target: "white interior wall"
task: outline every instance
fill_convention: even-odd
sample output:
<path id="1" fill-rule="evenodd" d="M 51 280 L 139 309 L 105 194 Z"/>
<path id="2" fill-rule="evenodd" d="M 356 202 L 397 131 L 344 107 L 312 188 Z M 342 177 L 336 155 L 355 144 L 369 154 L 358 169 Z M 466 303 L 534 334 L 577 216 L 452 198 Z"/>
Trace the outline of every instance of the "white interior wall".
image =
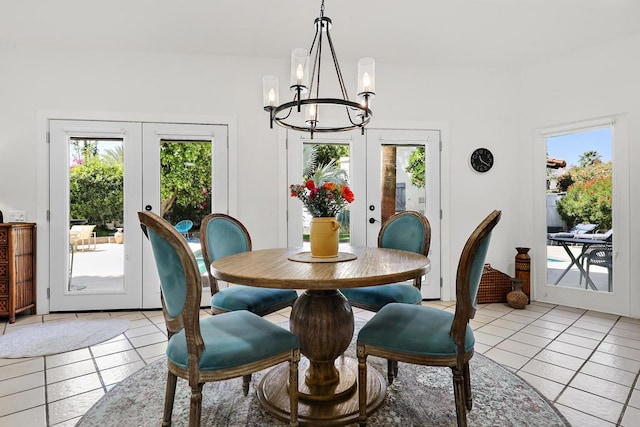
<path id="1" fill-rule="evenodd" d="M 278 227 L 278 192 L 287 190 L 279 185 L 277 132 L 269 129 L 267 115 L 262 109 L 261 78 L 263 74 L 277 74 L 286 82 L 289 65 L 287 54 L 278 59 L 256 59 L 191 55 L 1 48 L 0 56 L 0 180 L 5 183 L 0 190 L 0 211 L 25 210 L 30 221 L 43 217 L 46 207 L 38 199 L 38 155 L 45 147 L 38 137 L 38 117 L 44 111 L 128 113 L 128 117 L 233 116 L 237 119 L 237 165 L 238 189 L 236 215 L 247 225 L 257 249 L 277 245 L 284 230 Z M 518 74 L 507 70 L 474 68 L 411 67 L 377 63 L 377 88 L 372 125 L 376 127 L 403 127 L 418 122 L 438 122 L 447 124 L 449 138 L 443 152 L 442 178 L 444 207 L 443 248 L 443 278 L 452 286 L 459 255 L 468 235 L 482 218 L 493 209 L 503 209 L 503 219 L 495 233 L 488 260 L 496 268 L 513 275 L 514 247 L 528 244 L 521 230 L 522 207 L 517 196 L 521 190 L 517 184 L 521 167 L 517 161 L 520 148 L 516 142 L 518 133 Z M 479 175 L 468 167 L 468 157 L 473 149 L 482 146 L 491 148 L 497 161 L 490 173 Z M 355 86 L 354 63 L 344 62 L 342 66 L 348 89 Z M 48 278 L 39 271 L 39 289 L 48 287 Z M 38 257 L 48 257 L 46 245 L 39 245 Z M 39 291 L 39 307 L 43 309 L 49 305 Z"/>

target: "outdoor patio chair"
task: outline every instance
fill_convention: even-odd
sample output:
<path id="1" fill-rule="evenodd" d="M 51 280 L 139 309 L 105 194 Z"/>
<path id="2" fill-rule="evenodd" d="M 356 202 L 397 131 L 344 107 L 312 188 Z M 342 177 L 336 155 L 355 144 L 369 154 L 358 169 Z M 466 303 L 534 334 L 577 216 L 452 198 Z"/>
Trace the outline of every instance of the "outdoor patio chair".
<path id="1" fill-rule="evenodd" d="M 467 410 L 472 410 L 472 398 L 469 361 L 473 357 L 475 340 L 469 320 L 473 318 L 476 310 L 475 303 L 492 232 L 502 216 L 500 211 L 493 211 L 480 223 L 467 240 L 459 260 L 456 281 L 456 305 L 454 313 L 438 308 L 418 305 L 391 303 L 382 308 L 359 332 L 357 340 L 358 369 L 359 421 L 360 426 L 365 426 L 367 419 L 367 369 L 366 358 L 371 355 L 413 364 L 432 366 L 449 367 L 453 372 L 453 386 L 458 427 L 467 425 Z"/>
<path id="2" fill-rule="evenodd" d="M 175 224 L 175 226 L 176 230 L 182 234 L 185 238 L 185 240 L 188 236 L 188 233 L 191 229 L 193 226 L 193 222 L 190 220 L 182 220 Z"/>
<path id="3" fill-rule="evenodd" d="M 589 276 L 590 272 L 590 266 L 595 265 L 605 267 L 608 275 L 607 279 L 608 287 L 608 291 L 612 292 L 612 275 L 613 263 L 612 238 L 613 228 L 605 233 L 595 233 L 592 235 L 588 235 L 590 238 L 602 240 L 602 244 L 589 245 L 581 259 L 585 267 L 586 275 Z M 581 285 L 582 279 L 582 275 L 579 282 Z M 585 282 L 585 289 L 588 284 Z"/>
<path id="4" fill-rule="evenodd" d="M 81 249 L 83 250 L 92 249 L 96 249 L 97 240 L 96 235 L 95 229 L 96 225 L 73 225 L 70 230 L 70 243 L 73 247 L 76 252 Z"/>
<path id="5" fill-rule="evenodd" d="M 566 237 L 571 238 L 578 234 L 582 234 L 591 233 L 596 230 L 598 224 L 576 224 L 573 228 L 566 232 L 548 233 L 548 238 L 555 237 Z"/>
<path id="6" fill-rule="evenodd" d="M 162 308 L 168 334 L 168 342 L 166 351 L 168 371 L 162 426 L 170 426 L 178 377 L 188 380 L 191 390 L 189 426 L 199 426 L 202 406 L 202 391 L 204 383 L 240 377 L 244 378 L 243 391 L 247 397 L 249 374 L 289 361 L 289 386 L 294 392 L 289 393 L 290 425 L 297 426 L 298 391 L 298 363 L 300 358 L 299 339 L 286 329 L 245 310 L 200 318 L 200 304 L 202 289 L 197 261 L 187 243 L 171 224 L 152 212 L 139 212 L 138 216 L 144 233 L 150 242 L 160 280 Z"/>
<path id="7" fill-rule="evenodd" d="M 220 213 L 214 213 L 205 217 L 201 223 L 200 234 L 202 254 L 209 278 L 211 293 L 211 309 L 213 314 L 224 313 L 239 310 L 247 310 L 262 316 L 269 314 L 294 304 L 298 296 L 297 292 L 291 289 L 261 288 L 235 284 L 224 289 L 220 289 L 217 281 L 211 274 L 209 267 L 213 261 L 223 257 L 252 250 L 251 238 L 248 231 L 240 221 L 228 215 Z"/>

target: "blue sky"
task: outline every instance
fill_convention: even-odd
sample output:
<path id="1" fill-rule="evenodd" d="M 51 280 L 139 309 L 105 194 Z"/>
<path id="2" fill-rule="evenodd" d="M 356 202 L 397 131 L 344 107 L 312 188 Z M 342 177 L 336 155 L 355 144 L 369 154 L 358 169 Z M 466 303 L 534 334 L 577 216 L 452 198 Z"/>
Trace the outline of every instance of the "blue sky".
<path id="1" fill-rule="evenodd" d="M 567 167 L 574 165 L 578 165 L 579 156 L 587 151 L 597 151 L 600 155 L 603 162 L 610 161 L 612 148 L 611 138 L 612 134 L 610 126 L 606 128 L 547 138 L 547 152 L 549 157 L 559 159 L 564 159 L 567 163 Z"/>

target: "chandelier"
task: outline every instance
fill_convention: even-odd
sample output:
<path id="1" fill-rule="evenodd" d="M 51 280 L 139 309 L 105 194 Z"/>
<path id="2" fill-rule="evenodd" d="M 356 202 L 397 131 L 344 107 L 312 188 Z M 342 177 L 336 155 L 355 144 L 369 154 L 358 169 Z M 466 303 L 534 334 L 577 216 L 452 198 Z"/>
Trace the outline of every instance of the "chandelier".
<path id="1" fill-rule="evenodd" d="M 370 121 L 372 114 L 369 101 L 375 97 L 375 62 L 372 57 L 363 58 L 358 61 L 357 97 L 361 102 L 351 101 L 348 96 L 330 33 L 333 21 L 324 15 L 324 0 L 320 10 L 320 16 L 314 20 L 315 34 L 310 49 L 297 48 L 292 51 L 291 60 L 291 73 L 289 89 L 293 94 L 293 101 L 279 104 L 278 78 L 274 76 L 263 76 L 263 100 L 264 110 L 270 114 L 270 128 L 274 122 L 285 128 L 311 133 L 312 139 L 314 132 L 339 132 L 361 128 L 364 135 L 364 128 Z M 328 45 L 338 82 L 340 97 L 320 97 L 320 91 L 323 44 L 325 40 Z"/>

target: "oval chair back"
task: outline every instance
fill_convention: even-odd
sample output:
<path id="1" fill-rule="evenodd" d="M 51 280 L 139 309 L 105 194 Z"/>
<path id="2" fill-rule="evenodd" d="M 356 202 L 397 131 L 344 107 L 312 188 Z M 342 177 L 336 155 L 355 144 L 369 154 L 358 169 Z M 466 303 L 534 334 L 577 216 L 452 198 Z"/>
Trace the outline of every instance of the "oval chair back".
<path id="1" fill-rule="evenodd" d="M 220 213 L 213 213 L 204 218 L 201 225 L 200 234 L 203 258 L 206 266 L 221 258 L 243 252 L 251 251 L 252 247 L 251 239 L 248 231 L 243 224 L 236 219 L 228 215 Z M 217 280 L 211 275 L 209 267 L 207 269 L 211 287 L 212 295 L 219 291 Z"/>

